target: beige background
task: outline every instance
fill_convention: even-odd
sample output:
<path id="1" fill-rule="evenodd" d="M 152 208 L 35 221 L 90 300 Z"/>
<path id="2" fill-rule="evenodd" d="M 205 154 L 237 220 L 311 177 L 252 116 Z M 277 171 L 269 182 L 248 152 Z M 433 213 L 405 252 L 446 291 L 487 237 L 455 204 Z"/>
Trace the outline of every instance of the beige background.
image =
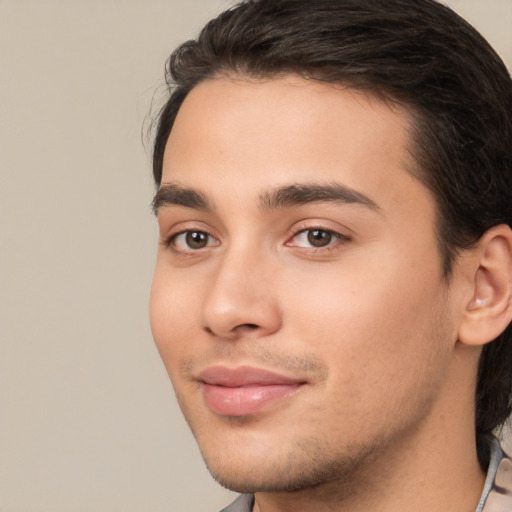
<path id="1" fill-rule="evenodd" d="M 200 456 L 175 404 L 170 384 L 153 346 L 147 319 L 147 303 L 157 232 L 149 209 L 152 193 L 148 154 L 141 145 L 141 127 L 155 91 L 162 82 L 164 60 L 177 43 L 195 34 L 200 25 L 228 3 L 220 0 L 0 0 L 0 301 L 0 512 L 161 512 L 165 511 L 212 512 L 230 500 L 230 494 L 217 486 L 204 469 Z M 512 0 L 452 0 L 452 4 L 481 29 L 512 67 Z"/>

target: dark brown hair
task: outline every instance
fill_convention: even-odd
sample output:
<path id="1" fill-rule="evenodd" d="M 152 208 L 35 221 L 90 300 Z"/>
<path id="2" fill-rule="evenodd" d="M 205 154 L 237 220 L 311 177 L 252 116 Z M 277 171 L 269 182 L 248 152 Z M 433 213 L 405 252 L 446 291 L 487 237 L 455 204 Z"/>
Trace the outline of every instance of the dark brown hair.
<path id="1" fill-rule="evenodd" d="M 153 169 L 156 184 L 160 184 L 165 146 L 179 108 L 190 90 L 201 81 L 225 74 L 268 77 L 291 73 L 353 88 L 405 106 L 414 118 L 412 153 L 418 169 L 410 171 L 432 191 L 437 203 L 438 217 L 437 233 L 445 278 L 449 279 L 453 261 L 459 251 L 470 247 L 492 226 L 503 223 L 512 225 L 512 80 L 503 62 L 480 34 L 449 8 L 433 0 L 248 0 L 224 12 L 205 26 L 197 39 L 186 42 L 171 55 L 166 68 L 170 97 L 160 114 L 154 146 Z M 512 332 L 510 324 L 504 333 L 484 347 L 480 362 L 476 398 L 476 427 L 478 433 L 487 434 L 504 422 L 511 412 L 512 390 Z"/>

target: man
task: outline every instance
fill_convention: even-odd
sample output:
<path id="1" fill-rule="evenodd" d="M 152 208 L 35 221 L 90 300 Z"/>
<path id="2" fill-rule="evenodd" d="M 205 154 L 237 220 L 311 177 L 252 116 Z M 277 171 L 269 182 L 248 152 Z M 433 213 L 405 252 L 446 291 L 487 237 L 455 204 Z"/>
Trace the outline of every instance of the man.
<path id="1" fill-rule="evenodd" d="M 259 0 L 244 2 L 208 23 L 196 41 L 187 42 L 171 56 L 168 69 L 171 95 L 160 115 L 154 150 L 154 175 L 158 189 L 154 201 L 161 236 L 151 297 L 151 319 L 154 338 L 173 383 L 177 398 L 213 476 L 224 486 L 244 494 L 225 511 L 281 512 L 286 511 L 512 511 L 512 464 L 491 434 L 511 413 L 512 372 L 512 82 L 505 66 L 481 36 L 451 10 L 433 0 Z"/>

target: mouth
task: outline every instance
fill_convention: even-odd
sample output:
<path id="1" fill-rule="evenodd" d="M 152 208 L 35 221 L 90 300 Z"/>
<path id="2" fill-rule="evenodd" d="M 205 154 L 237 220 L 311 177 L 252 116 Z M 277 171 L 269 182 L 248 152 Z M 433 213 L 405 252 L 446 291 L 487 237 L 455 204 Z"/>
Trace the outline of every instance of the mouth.
<path id="1" fill-rule="evenodd" d="M 307 382 L 303 380 L 289 377 L 270 371 L 247 366 L 242 366 L 234 368 L 229 368 L 222 366 L 213 366 L 207 368 L 199 374 L 198 379 L 202 386 L 205 403 L 214 413 L 224 416 L 237 417 L 254 414 L 277 402 L 289 397 L 303 387 Z"/>

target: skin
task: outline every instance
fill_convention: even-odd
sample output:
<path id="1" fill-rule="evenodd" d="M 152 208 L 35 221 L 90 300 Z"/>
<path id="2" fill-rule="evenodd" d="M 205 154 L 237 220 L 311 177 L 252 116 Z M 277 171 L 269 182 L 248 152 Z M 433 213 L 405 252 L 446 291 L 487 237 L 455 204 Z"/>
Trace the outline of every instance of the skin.
<path id="1" fill-rule="evenodd" d="M 407 171 L 415 166 L 408 151 L 410 120 L 405 112 L 358 92 L 290 76 L 264 81 L 245 78 L 208 80 L 195 87 L 182 105 L 165 150 L 162 191 L 156 201 L 160 240 L 151 296 L 151 323 L 155 341 L 172 381 L 180 405 L 215 479 L 235 491 L 256 493 L 255 511 L 394 510 L 474 511 L 485 479 L 478 465 L 474 447 L 473 410 L 474 383 L 480 346 L 458 341 L 468 303 L 474 295 L 475 251 L 461 256 L 448 283 L 443 277 L 435 236 L 436 203 L 428 190 Z M 302 382 L 297 390 L 251 413 L 228 416 L 210 408 L 198 374 L 210 366 L 263 368 Z M 327 199 L 276 201 L 276 190 L 298 185 L 314 189 L 335 184 L 354 195 Z M 312 231 L 316 229 L 326 245 L 312 247 Z M 202 244 L 190 246 L 193 231 L 203 233 Z"/>

